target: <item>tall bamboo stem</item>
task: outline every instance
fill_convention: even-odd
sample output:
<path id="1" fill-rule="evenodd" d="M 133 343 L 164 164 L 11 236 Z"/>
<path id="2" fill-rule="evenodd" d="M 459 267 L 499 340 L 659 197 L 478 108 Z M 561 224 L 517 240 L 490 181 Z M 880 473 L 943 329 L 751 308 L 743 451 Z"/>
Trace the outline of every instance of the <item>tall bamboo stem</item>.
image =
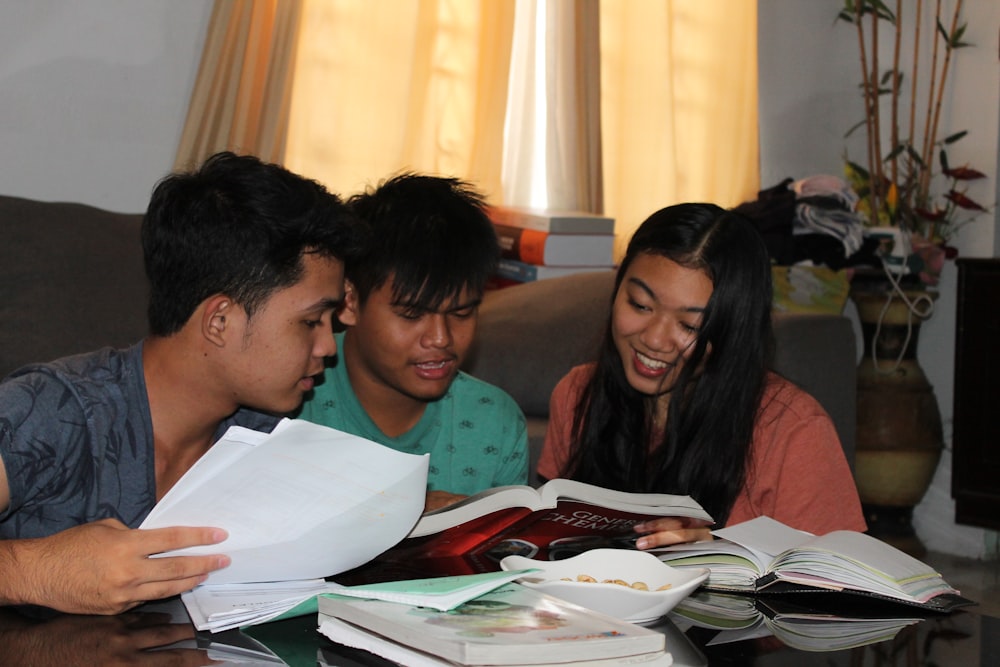
<path id="1" fill-rule="evenodd" d="M 916 150 L 915 142 L 916 134 L 916 113 L 918 94 L 920 43 L 922 20 L 922 10 L 923 0 L 917 0 L 915 14 L 913 56 L 911 74 L 911 92 L 908 137 L 907 141 L 912 150 Z M 908 190 L 905 194 L 906 198 L 910 198 L 910 189 L 915 189 L 920 172 L 919 166 L 909 155 L 905 163 L 907 172 L 905 181 L 908 185 Z"/>
<path id="2" fill-rule="evenodd" d="M 929 187 L 928 173 L 931 167 L 931 154 L 933 143 L 931 139 L 931 128 L 934 100 L 937 95 L 937 74 L 938 48 L 939 40 L 937 34 L 937 27 L 940 23 L 941 11 L 941 0 L 937 0 L 934 18 L 934 30 L 935 36 L 933 43 L 931 66 L 931 77 L 928 92 L 928 99 L 922 148 L 920 153 L 923 163 L 916 201 L 921 202 L 925 199 L 924 194 Z"/>
<path id="3" fill-rule="evenodd" d="M 899 129 L 898 116 L 900 72 L 899 68 L 902 33 L 902 0 L 896 0 L 895 31 L 892 78 L 891 109 L 891 140 L 890 151 L 894 156 L 891 163 L 891 183 L 898 183 L 898 166 Z"/>
<path id="4" fill-rule="evenodd" d="M 879 194 L 879 199 L 883 198 L 885 194 L 883 190 L 884 177 L 881 144 L 881 133 L 878 64 L 879 29 L 878 22 L 878 12 L 873 10 L 871 14 L 871 74 L 870 81 L 872 85 L 871 91 L 875 157 L 874 161 L 877 177 L 875 181 Z"/>
<path id="5" fill-rule="evenodd" d="M 871 224 L 877 224 L 878 195 L 876 191 L 875 148 L 878 138 L 874 126 L 872 103 L 873 89 L 869 74 L 866 44 L 862 19 L 863 15 L 862 10 L 863 0 L 855 0 L 855 22 L 858 39 L 861 64 L 863 100 L 865 112 L 866 136 L 866 151 L 869 177 L 869 203 L 871 219 Z"/>
<path id="6" fill-rule="evenodd" d="M 957 29 L 962 0 L 957 0 L 954 11 L 951 24 L 946 43 L 945 58 L 942 67 L 940 81 L 934 108 L 934 116 L 931 128 L 931 152 L 936 142 L 936 137 L 939 125 L 940 115 L 950 62 L 953 49 L 951 43 Z M 919 195 L 921 203 L 927 200 L 929 194 L 933 155 L 930 155 L 921 185 Z"/>

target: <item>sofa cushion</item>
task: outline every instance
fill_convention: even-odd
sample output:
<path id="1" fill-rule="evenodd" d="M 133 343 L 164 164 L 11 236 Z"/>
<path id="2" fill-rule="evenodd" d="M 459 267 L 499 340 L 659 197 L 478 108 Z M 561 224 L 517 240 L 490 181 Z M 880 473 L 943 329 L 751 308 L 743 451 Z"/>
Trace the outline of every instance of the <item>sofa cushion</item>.
<path id="1" fill-rule="evenodd" d="M 25 363 L 43 361 L 108 345 L 123 346 L 136 342 L 145 334 L 147 290 L 139 235 L 141 215 L 118 214 L 79 204 L 42 202 L 18 198 L 0 196 L 0 319 L 0 378 Z"/>

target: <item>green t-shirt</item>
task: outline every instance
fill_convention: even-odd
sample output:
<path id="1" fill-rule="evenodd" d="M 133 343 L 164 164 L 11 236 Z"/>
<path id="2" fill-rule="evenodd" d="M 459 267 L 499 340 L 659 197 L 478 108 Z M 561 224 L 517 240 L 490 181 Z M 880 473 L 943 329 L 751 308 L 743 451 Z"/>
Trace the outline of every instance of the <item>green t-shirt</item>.
<path id="1" fill-rule="evenodd" d="M 406 453 L 430 454 L 428 489 L 468 495 L 496 486 L 528 483 L 528 447 L 524 415 L 513 399 L 499 388 L 460 372 L 442 398 L 428 403 L 421 420 L 406 433 L 394 438 L 385 435 L 362 408 L 352 389 L 343 359 L 343 334 L 337 334 L 338 360 L 325 371 L 323 381 L 315 387 L 313 395 L 304 404 L 298 417 L 366 438 Z"/>

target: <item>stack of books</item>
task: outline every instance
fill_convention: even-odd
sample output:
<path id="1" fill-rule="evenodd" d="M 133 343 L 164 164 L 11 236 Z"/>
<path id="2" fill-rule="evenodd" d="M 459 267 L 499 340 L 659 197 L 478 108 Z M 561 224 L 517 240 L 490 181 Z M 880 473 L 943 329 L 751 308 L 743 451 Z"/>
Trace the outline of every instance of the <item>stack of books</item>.
<path id="1" fill-rule="evenodd" d="M 491 206 L 489 212 L 501 246 L 501 259 L 493 286 L 499 287 L 584 272 L 611 269 L 614 263 L 614 218 L 576 211 L 555 211 L 514 207 Z"/>

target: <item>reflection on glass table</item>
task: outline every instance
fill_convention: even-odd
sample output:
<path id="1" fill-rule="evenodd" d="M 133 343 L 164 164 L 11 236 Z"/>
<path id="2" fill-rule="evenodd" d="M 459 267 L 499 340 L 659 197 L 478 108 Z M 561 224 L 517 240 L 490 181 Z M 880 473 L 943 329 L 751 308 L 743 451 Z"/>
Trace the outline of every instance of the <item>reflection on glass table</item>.
<path id="1" fill-rule="evenodd" d="M 764 600 L 738 596 L 729 600 L 708 599 L 699 591 L 672 614 L 650 626 L 664 632 L 676 667 L 709 667 L 716 665 L 767 667 L 801 666 L 848 667 L 992 667 L 1000 664 L 1000 618 L 987 615 L 975 607 L 920 619 L 900 608 L 879 614 L 870 608 L 859 614 L 810 611 L 770 602 L 765 613 Z M 215 664 L 365 667 L 391 667 L 392 663 L 370 654 L 337 646 L 316 631 L 317 619 L 312 615 L 214 634 L 195 632 L 178 600 L 146 605 L 124 615 L 108 617 L 53 615 L 24 615 L 13 609 L 0 607 L 0 664 L 48 666 L 124 664 L 151 666 L 165 664 L 190 666 Z"/>

